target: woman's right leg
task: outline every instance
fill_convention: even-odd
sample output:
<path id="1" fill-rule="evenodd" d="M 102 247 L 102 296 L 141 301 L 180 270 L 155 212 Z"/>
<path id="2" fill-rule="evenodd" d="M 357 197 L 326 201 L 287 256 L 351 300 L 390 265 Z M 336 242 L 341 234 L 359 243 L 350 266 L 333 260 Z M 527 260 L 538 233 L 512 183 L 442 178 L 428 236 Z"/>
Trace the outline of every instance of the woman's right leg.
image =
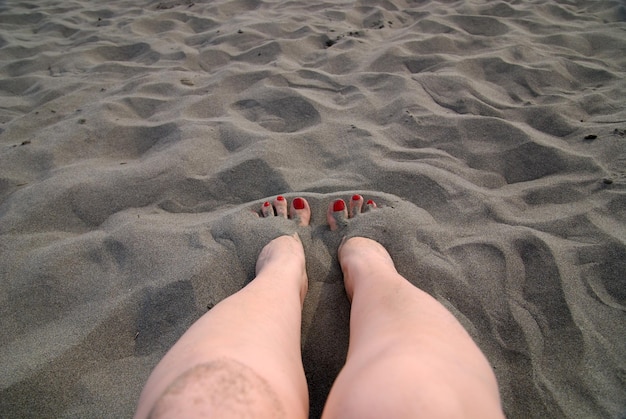
<path id="1" fill-rule="evenodd" d="M 390 256 L 383 246 L 370 239 L 355 237 L 344 242 L 339 250 L 339 259 L 343 271 L 346 290 L 351 301 L 350 340 L 347 360 L 331 391 L 322 418 L 409 418 L 424 417 L 429 418 L 448 417 L 503 418 L 496 379 L 487 360 L 468 334 L 452 314 L 431 296 L 415 287 L 397 272 Z M 336 214 L 342 205 L 334 203 L 330 205 L 328 218 L 331 229 L 337 229 Z M 350 206 L 357 205 L 356 214 L 362 205 L 355 196 Z"/>

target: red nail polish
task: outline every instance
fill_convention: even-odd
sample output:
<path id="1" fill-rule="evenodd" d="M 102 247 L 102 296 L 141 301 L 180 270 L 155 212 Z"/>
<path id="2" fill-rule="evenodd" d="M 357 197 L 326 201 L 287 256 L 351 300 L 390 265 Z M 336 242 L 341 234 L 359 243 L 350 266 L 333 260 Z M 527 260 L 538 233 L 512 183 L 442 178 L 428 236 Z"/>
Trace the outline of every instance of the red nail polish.
<path id="1" fill-rule="evenodd" d="M 269 201 L 268 203 L 267 201 L 262 205 L 265 207 L 269 207 L 271 205 Z"/>
<path id="2" fill-rule="evenodd" d="M 355 195 L 357 194 L 353 195 L 352 200 L 355 201 L 359 201 L 361 197 L 359 196 L 361 195 Z"/>
<path id="3" fill-rule="evenodd" d="M 298 197 L 293 200 L 293 207 L 297 210 L 301 210 L 305 208 L 305 203 L 303 199 Z"/>
<path id="4" fill-rule="evenodd" d="M 367 201 L 367 205 L 374 205 L 374 201 L 370 199 L 370 200 Z"/>
<path id="5" fill-rule="evenodd" d="M 345 210 L 345 204 L 343 200 L 339 199 L 340 200 L 336 200 L 333 205 L 333 211 L 336 212 Z"/>
<path id="6" fill-rule="evenodd" d="M 282 196 L 278 196 L 276 199 L 279 201 L 283 201 L 286 199 Z"/>

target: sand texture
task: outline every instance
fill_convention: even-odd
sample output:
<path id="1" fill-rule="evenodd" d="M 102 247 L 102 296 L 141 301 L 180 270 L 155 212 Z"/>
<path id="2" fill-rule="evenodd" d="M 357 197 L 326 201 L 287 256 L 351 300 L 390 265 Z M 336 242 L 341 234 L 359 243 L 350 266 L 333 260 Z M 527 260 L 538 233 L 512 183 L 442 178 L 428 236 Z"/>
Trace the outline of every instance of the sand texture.
<path id="1" fill-rule="evenodd" d="M 307 197 L 313 210 L 312 226 L 302 235 L 307 252 L 310 282 L 302 329 L 303 358 L 310 389 L 311 418 L 317 418 L 347 351 L 349 306 L 336 257 L 337 236 L 324 225 L 328 200 L 359 192 L 383 207 L 362 229 L 388 246 L 400 272 L 439 300 L 455 314 L 485 352 L 499 380 L 505 412 L 509 418 L 621 418 L 626 412 L 626 7 L 622 1 L 497 1 L 371 0 L 322 2 L 303 0 L 109 0 L 1 0 L 0 5 L 0 411 L 0 417 L 117 418 L 132 416 L 141 388 L 154 365 L 194 320 L 251 280 L 258 251 L 274 235 L 295 229 L 291 222 L 255 218 L 249 212 L 279 194 Z"/>

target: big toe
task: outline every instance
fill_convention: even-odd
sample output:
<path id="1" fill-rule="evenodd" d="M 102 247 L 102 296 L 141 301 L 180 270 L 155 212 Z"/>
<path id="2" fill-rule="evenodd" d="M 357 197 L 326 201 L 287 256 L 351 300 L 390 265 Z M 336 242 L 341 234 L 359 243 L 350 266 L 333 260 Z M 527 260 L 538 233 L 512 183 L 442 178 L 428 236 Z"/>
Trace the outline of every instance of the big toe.
<path id="1" fill-rule="evenodd" d="M 310 222 L 311 216 L 311 210 L 309 205 L 305 198 L 297 197 L 292 201 L 289 211 L 291 219 L 297 221 L 298 225 L 303 226 L 308 226 Z"/>

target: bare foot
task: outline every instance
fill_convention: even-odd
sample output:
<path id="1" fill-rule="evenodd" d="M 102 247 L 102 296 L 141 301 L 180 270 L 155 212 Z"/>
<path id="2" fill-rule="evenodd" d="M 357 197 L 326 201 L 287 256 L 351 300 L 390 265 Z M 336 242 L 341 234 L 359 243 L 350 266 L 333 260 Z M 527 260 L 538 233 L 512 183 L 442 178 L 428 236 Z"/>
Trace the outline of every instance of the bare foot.
<path id="1" fill-rule="evenodd" d="M 297 233 L 292 236 L 286 235 L 275 238 L 264 247 L 257 258 L 256 267 L 257 276 L 266 273 L 280 279 L 285 277 L 289 278 L 293 277 L 300 278 L 300 287 L 301 303 L 304 299 L 308 288 L 308 281 L 306 273 L 304 249 Z M 268 201 L 263 204 L 261 211 L 264 217 L 280 216 L 294 220 L 301 226 L 308 226 L 311 218 L 311 211 L 308 202 L 303 198 L 298 197 L 293 200 L 287 212 L 288 204 L 284 197 L 278 196 L 274 201 L 273 207 Z"/>

